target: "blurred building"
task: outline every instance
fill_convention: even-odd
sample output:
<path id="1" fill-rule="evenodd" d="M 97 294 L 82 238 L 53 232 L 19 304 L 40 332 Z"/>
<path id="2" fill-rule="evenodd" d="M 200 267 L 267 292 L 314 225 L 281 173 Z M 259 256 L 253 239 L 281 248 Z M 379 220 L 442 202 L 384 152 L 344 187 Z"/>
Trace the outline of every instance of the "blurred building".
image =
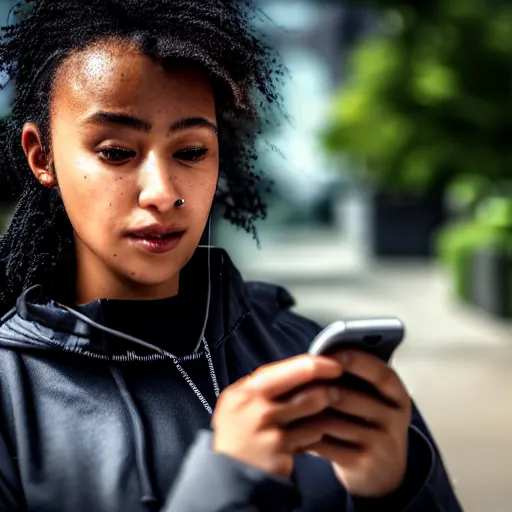
<path id="1" fill-rule="evenodd" d="M 17 2 L 17 0 L 0 0 L 0 22 L 2 26 L 7 25 L 10 21 L 10 13 L 12 8 Z M 12 87 L 8 85 L 8 87 L 0 91 L 0 117 L 2 117 L 8 110 L 12 95 Z M 3 78 L 0 74 L 0 83 L 3 83 Z"/>
<path id="2" fill-rule="evenodd" d="M 0 118 L 7 114 L 13 94 L 13 84 L 5 84 L 6 78 L 0 72 L 0 82 L 3 88 L 0 91 Z M 8 23 L 12 22 L 11 11 L 12 7 L 17 3 L 17 0 L 0 0 L 0 22 L 1 26 L 7 25 Z M 2 181 L 2 177 L 0 175 L 0 232 L 1 232 L 5 219 L 4 209 L 9 209 L 9 204 L 5 204 L 6 200 L 10 199 L 6 184 Z"/>
<path id="3" fill-rule="evenodd" d="M 336 192 L 336 184 L 344 181 L 344 176 L 325 156 L 319 142 L 318 132 L 323 129 L 329 116 L 332 95 L 345 76 L 344 58 L 356 38 L 364 29 L 368 21 L 363 11 L 345 6 L 343 1 L 273 0 L 259 0 L 260 6 L 269 18 L 263 28 L 271 43 L 280 53 L 289 71 L 289 77 L 283 92 L 286 112 L 291 121 L 282 125 L 278 131 L 272 134 L 272 141 L 282 153 L 266 153 L 266 169 L 275 183 L 278 202 L 273 208 L 282 210 L 272 217 L 297 221 L 298 216 L 303 222 L 315 216 L 314 210 L 323 202 L 329 201 Z"/>

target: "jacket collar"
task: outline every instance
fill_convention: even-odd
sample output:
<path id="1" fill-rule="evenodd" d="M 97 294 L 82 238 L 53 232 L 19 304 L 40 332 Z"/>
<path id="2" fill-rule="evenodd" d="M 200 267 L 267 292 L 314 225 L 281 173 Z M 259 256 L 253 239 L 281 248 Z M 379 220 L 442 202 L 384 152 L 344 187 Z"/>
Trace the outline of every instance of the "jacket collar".
<path id="1" fill-rule="evenodd" d="M 199 280 L 208 279 L 209 272 L 211 289 L 209 318 L 214 337 L 212 341 L 214 345 L 220 343 L 241 321 L 248 313 L 251 308 L 244 281 L 225 250 L 218 248 L 201 246 L 196 251 L 193 257 L 183 270 L 181 282 L 183 286 L 192 285 Z M 89 339 L 92 328 L 86 323 L 60 307 L 57 303 L 46 296 L 41 286 L 35 286 L 25 291 L 18 299 L 16 307 L 18 316 L 25 321 L 34 322 L 52 330 L 60 335 L 66 334 Z M 97 307 L 101 308 L 98 300 Z"/>

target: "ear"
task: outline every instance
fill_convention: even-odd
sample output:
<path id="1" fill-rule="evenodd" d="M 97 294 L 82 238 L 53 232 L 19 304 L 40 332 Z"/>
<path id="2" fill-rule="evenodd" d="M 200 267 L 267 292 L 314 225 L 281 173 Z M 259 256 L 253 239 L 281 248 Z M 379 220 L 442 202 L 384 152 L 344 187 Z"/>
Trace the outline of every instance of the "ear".
<path id="1" fill-rule="evenodd" d="M 56 182 L 56 178 L 52 170 L 49 158 L 45 153 L 40 132 L 37 126 L 33 123 L 26 123 L 23 128 L 22 133 L 22 146 L 26 156 L 29 165 L 34 175 L 41 185 L 48 187 L 54 186 Z"/>

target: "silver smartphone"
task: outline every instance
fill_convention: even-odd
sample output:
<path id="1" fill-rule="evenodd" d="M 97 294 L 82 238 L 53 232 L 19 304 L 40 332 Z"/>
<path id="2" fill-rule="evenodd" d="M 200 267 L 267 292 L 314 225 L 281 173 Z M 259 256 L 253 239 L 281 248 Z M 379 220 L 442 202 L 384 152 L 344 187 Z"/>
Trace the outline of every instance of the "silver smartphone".
<path id="1" fill-rule="evenodd" d="M 328 326 L 317 335 L 310 346 L 309 351 L 310 355 L 329 355 L 344 349 L 352 349 L 362 351 L 370 354 L 389 364 L 394 353 L 404 338 L 405 330 L 403 323 L 398 318 L 382 318 L 380 319 L 366 319 L 334 322 Z M 348 388 L 369 395 L 389 405 L 388 400 L 384 397 L 368 382 L 347 372 L 335 383 L 341 387 Z"/>
<path id="2" fill-rule="evenodd" d="M 329 325 L 317 335 L 311 344 L 309 350 L 310 355 L 329 355 L 345 349 L 351 349 L 366 352 L 378 358 L 385 363 L 389 364 L 394 353 L 401 343 L 405 334 L 404 324 L 397 318 L 379 318 L 375 319 L 366 319 L 335 322 Z M 360 393 L 368 395 L 390 406 L 396 405 L 383 395 L 369 382 L 347 372 L 334 383 L 343 388 L 348 388 Z M 343 418 L 357 423 L 362 420 L 341 414 Z M 336 413 L 339 417 L 341 413 Z"/>
<path id="3" fill-rule="evenodd" d="M 350 349 L 359 350 L 374 355 L 386 363 L 390 362 L 393 354 L 404 338 L 405 330 L 403 323 L 398 318 L 382 318 L 380 319 L 367 319 L 343 321 L 338 321 L 330 324 L 316 336 L 310 346 L 309 351 L 310 355 L 328 355 L 344 349 Z"/>

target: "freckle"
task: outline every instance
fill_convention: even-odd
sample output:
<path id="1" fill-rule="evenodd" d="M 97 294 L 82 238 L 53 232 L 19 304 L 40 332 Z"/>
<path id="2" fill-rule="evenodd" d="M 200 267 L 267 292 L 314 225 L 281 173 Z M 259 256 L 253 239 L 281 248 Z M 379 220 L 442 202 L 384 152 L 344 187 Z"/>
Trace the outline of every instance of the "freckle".
<path id="1" fill-rule="evenodd" d="M 87 176 L 84 175 L 84 179 L 87 179 Z"/>
<path id="2" fill-rule="evenodd" d="M 112 203 L 109 203 L 109 207 L 113 206 L 112 205 Z"/>
<path id="3" fill-rule="evenodd" d="M 117 254 L 114 254 L 113 257 L 116 258 L 117 258 Z"/>
<path id="4" fill-rule="evenodd" d="M 135 278 L 136 274 L 135 272 L 131 272 L 131 274 L 130 274 L 133 278 L 134 276 Z"/>

